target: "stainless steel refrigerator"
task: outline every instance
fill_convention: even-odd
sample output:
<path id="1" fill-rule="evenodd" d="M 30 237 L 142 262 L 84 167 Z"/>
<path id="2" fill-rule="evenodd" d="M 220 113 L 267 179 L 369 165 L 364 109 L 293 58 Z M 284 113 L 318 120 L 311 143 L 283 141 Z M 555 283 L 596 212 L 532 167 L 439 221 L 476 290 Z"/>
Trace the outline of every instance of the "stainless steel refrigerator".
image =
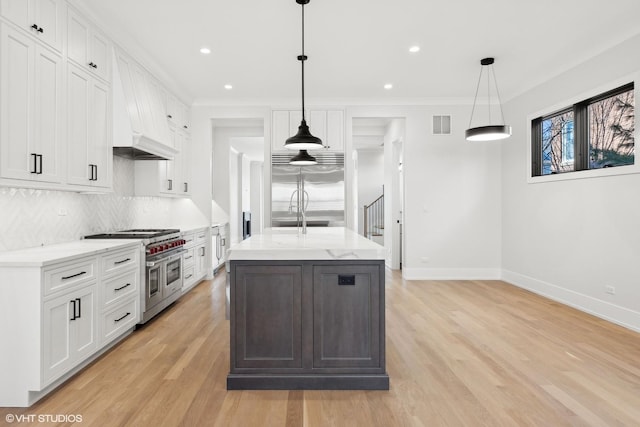
<path id="1" fill-rule="evenodd" d="M 302 224 L 301 205 L 300 199 L 304 199 L 307 226 L 345 226 L 345 218 L 344 154 L 340 153 L 312 153 L 318 160 L 319 164 L 308 166 L 296 166 L 288 165 L 288 159 L 295 154 L 290 155 L 278 154 L 272 156 L 272 209 L 271 213 L 272 227 L 295 227 Z M 303 186 L 304 198 L 300 195 Z"/>

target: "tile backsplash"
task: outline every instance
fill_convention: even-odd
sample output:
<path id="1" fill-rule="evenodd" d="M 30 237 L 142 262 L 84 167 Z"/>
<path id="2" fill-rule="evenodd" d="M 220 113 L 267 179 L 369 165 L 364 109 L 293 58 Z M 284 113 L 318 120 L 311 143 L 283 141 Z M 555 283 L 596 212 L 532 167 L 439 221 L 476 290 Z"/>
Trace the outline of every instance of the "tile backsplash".
<path id="1" fill-rule="evenodd" d="M 177 226 L 170 221 L 177 208 L 184 209 L 184 203 L 190 203 L 188 209 L 193 209 L 191 201 L 156 197 L 134 197 L 134 162 L 114 155 L 114 192 L 109 194 L 84 194 L 61 191 L 15 188 L 0 188 L 0 251 L 11 250 L 78 240 L 85 235 L 137 227 L 166 227 Z"/>

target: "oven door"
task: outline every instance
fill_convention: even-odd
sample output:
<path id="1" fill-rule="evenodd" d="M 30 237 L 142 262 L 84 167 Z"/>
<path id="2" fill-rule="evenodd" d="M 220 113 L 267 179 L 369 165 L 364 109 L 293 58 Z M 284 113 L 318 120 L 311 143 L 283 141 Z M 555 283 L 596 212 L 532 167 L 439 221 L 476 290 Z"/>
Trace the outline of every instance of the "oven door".
<path id="1" fill-rule="evenodd" d="M 147 263 L 146 272 L 145 297 L 145 312 L 163 300 L 164 296 L 163 297 L 165 278 L 165 271 L 166 261 L 158 261 L 156 262 L 151 262 Z"/>
<path id="2" fill-rule="evenodd" d="M 168 297 L 176 292 L 181 291 L 183 283 L 182 276 L 182 254 L 172 256 L 166 261 L 165 268 L 165 274 L 166 280 L 164 292 L 164 298 Z"/>

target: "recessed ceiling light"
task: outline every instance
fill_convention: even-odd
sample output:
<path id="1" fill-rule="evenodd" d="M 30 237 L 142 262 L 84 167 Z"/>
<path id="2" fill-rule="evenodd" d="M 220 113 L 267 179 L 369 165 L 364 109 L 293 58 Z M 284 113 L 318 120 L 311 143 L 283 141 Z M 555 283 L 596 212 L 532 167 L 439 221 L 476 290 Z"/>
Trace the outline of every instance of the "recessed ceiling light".
<path id="1" fill-rule="evenodd" d="M 420 50 L 420 46 L 414 45 L 416 46 L 413 46 L 409 48 L 409 52 L 414 53 L 419 52 Z"/>
<path id="2" fill-rule="evenodd" d="M 225 84 L 224 87 L 226 90 L 230 90 L 234 88 L 233 87 L 231 84 Z"/>
<path id="3" fill-rule="evenodd" d="M 389 90 L 393 88 L 393 85 L 389 83 L 388 83 L 384 85 L 384 89 Z"/>
<path id="4" fill-rule="evenodd" d="M 203 47 L 200 49 L 200 53 L 206 55 L 211 53 L 211 50 L 207 47 Z"/>

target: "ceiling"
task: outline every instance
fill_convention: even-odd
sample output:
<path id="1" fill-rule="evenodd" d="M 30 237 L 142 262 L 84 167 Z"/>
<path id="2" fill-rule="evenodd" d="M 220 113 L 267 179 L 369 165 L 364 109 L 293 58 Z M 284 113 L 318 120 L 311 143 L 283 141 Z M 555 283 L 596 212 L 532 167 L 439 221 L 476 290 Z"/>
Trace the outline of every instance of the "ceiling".
<path id="1" fill-rule="evenodd" d="M 640 32 L 640 2 L 636 0 L 538 0 L 534 1 L 500 0 L 454 0 L 444 1 L 408 0 L 313 0 L 306 7 L 306 95 L 309 100 L 358 100 L 362 102 L 395 102 L 403 100 L 473 99 L 480 67 L 479 60 L 487 55 L 496 57 L 495 69 L 503 101 L 531 88 L 604 50 Z M 135 45 L 166 74 L 187 102 L 242 103 L 267 103 L 276 99 L 295 99 L 300 97 L 300 66 L 296 58 L 300 53 L 301 7 L 293 0 L 76 0 L 79 5 L 93 14 L 114 39 L 129 48 Z M 212 53 L 205 57 L 198 52 L 203 45 L 209 47 Z M 411 45 L 420 45 L 421 51 L 410 55 L 408 50 Z M 393 90 L 383 89 L 385 83 L 393 83 Z M 224 84 L 233 84 L 233 90 L 224 90 Z"/>

